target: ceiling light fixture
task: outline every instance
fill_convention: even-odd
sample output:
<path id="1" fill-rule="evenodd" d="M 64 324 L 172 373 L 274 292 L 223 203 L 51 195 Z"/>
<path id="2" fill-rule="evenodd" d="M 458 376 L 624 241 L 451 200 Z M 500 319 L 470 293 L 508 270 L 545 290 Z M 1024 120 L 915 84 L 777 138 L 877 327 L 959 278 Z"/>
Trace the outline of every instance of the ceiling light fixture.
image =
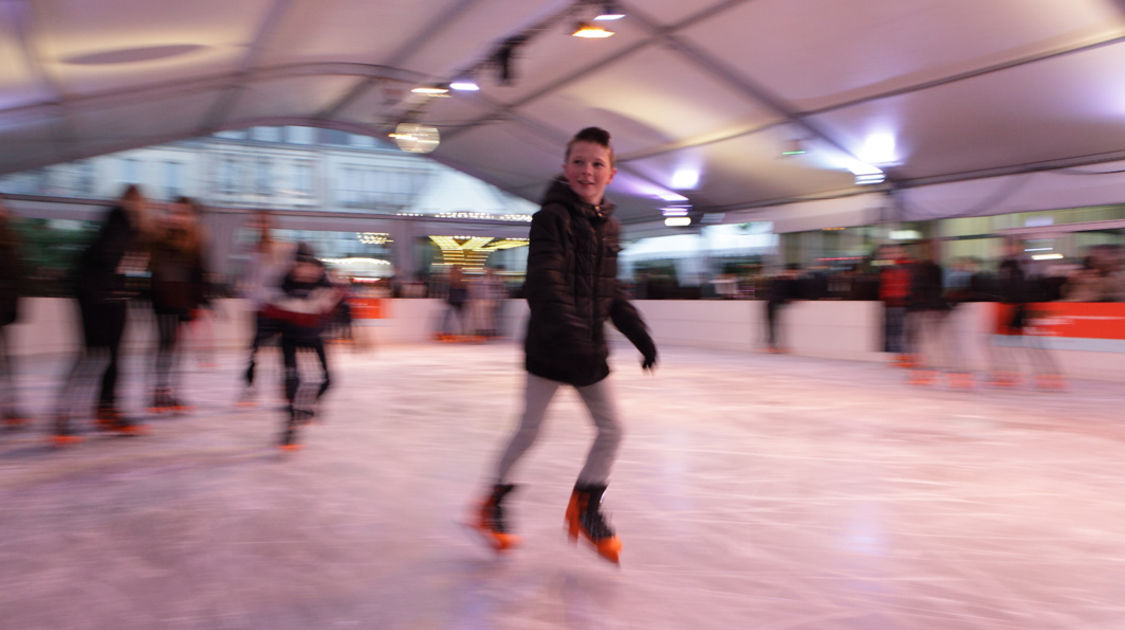
<path id="1" fill-rule="evenodd" d="M 480 86 L 475 81 L 469 78 L 461 78 L 450 83 L 450 89 L 457 91 L 480 91 Z"/>
<path id="2" fill-rule="evenodd" d="M 614 21 L 622 19 L 627 15 L 613 2 L 608 1 L 603 4 L 601 12 L 593 19 L 596 21 Z"/>
<path id="3" fill-rule="evenodd" d="M 686 227 L 691 225 L 692 221 L 691 216 L 671 216 L 665 218 L 664 223 L 667 227 Z"/>
<path id="4" fill-rule="evenodd" d="M 781 153 L 782 157 L 793 157 L 806 154 L 808 152 L 803 141 L 799 139 L 794 139 L 787 142 Z"/>
<path id="5" fill-rule="evenodd" d="M 601 26 L 587 22 L 578 22 L 570 36 L 589 39 L 601 39 L 613 36 L 615 33 Z"/>
<path id="6" fill-rule="evenodd" d="M 435 127 L 411 123 L 399 123 L 393 133 L 388 134 L 395 142 L 398 147 L 404 151 L 414 153 L 429 153 L 435 150 L 440 142 L 440 134 Z"/>
<path id="7" fill-rule="evenodd" d="M 881 171 L 873 173 L 869 173 L 855 174 L 855 185 L 872 185 L 881 183 L 885 181 L 885 174 Z"/>
<path id="8" fill-rule="evenodd" d="M 438 85 L 429 85 L 427 86 L 420 86 L 416 87 L 411 90 L 412 93 L 433 96 L 444 95 L 449 93 L 449 87 Z"/>
<path id="9" fill-rule="evenodd" d="M 700 180 L 700 173 L 698 169 L 685 167 L 678 170 L 673 174 L 671 182 L 671 188 L 675 190 L 687 190 L 697 188 Z"/>

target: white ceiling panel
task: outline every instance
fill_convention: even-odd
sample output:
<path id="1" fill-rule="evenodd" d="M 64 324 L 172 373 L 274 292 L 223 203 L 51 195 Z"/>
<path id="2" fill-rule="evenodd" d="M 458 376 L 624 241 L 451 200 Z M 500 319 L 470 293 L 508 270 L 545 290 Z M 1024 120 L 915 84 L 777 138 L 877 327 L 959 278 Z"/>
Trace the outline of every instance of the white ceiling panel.
<path id="1" fill-rule="evenodd" d="M 239 95 L 233 110 L 227 117 L 227 121 L 238 120 L 251 120 L 275 117 L 302 117 L 317 112 L 340 97 L 354 82 L 354 78 L 347 76 L 303 76 L 298 77 L 256 82 L 247 86 L 245 91 Z"/>
<path id="2" fill-rule="evenodd" d="M 755 0 L 684 30 L 687 39 L 804 111 L 1003 62 L 1044 51 L 1125 32 L 1125 12 L 1107 0 L 988 0 L 863 0 Z"/>
<path id="3" fill-rule="evenodd" d="M 466 8 L 452 17 L 442 28 L 431 36 L 422 38 L 419 48 L 402 62 L 402 66 L 411 70 L 433 76 L 452 79 L 452 74 L 486 59 L 507 36 L 518 33 L 564 9 L 571 3 L 566 0 L 555 0 L 551 2 L 534 3 L 523 0 L 476 0 L 467 4 Z M 484 80 L 486 73 L 481 73 L 480 79 Z"/>
<path id="4" fill-rule="evenodd" d="M 470 174 L 480 176 L 502 188 L 513 186 L 535 186 L 538 181 L 544 188 L 551 178 L 561 173 L 564 146 L 521 129 L 501 124 L 494 124 L 477 127 L 443 139 L 436 152 L 439 156 L 464 166 Z"/>
<path id="5" fill-rule="evenodd" d="M 444 135 L 435 157 L 534 200 L 559 169 L 564 142 L 579 128 L 594 124 L 610 130 L 623 164 L 611 190 L 628 216 L 657 213 L 669 187 L 683 187 L 695 169 L 699 180 L 684 192 L 700 209 L 748 206 L 852 189 L 848 167 L 861 160 L 883 164 L 893 184 L 916 185 L 932 177 L 969 178 L 992 172 L 1097 162 L 1125 152 L 1125 0 L 704 0 L 624 0 L 627 18 L 608 25 L 618 34 L 599 41 L 569 37 L 574 21 L 594 11 L 576 0 L 201 0 L 181 3 L 135 0 L 0 2 L 0 136 L 2 155 L 0 173 L 134 145 L 191 136 L 205 124 L 229 125 L 308 120 L 381 134 L 405 118 L 434 124 Z M 482 92 L 424 102 L 408 93 L 417 80 L 451 80 L 453 72 L 479 64 L 513 35 L 529 38 L 513 52 L 511 85 L 499 86 L 497 63 L 478 68 Z M 782 145 L 800 138 L 814 151 L 791 162 L 775 157 Z"/>
<path id="6" fill-rule="evenodd" d="M 245 56 L 259 22 L 271 3 L 266 0 L 250 0 L 234 3 L 217 0 L 204 0 L 180 3 L 150 2 L 146 0 L 120 0 L 93 3 L 82 0 L 57 0 L 35 3 L 35 43 L 42 55 L 45 68 L 58 78 L 67 94 L 86 94 L 233 71 Z"/>
<path id="7" fill-rule="evenodd" d="M 82 140 L 101 147 L 129 147 L 169 141 L 178 137 L 193 137 L 197 134 L 204 114 L 215 100 L 217 92 L 205 92 L 171 99 L 134 103 L 117 107 L 74 112 L 69 117 Z"/>
<path id="8" fill-rule="evenodd" d="M 729 206 L 741 204 L 751 199 L 766 200 L 844 190 L 854 187 L 854 176 L 844 168 L 819 162 L 813 156 L 783 157 L 781 153 L 789 136 L 786 128 L 773 128 L 711 144 L 627 163 L 628 167 L 641 173 L 653 181 L 664 184 L 691 199 L 698 206 Z M 678 173 L 699 173 L 698 184 L 688 187 L 673 186 Z"/>
<path id="9" fill-rule="evenodd" d="M 595 72 L 562 88 L 548 98 L 540 99 L 518 109 L 534 119 L 554 122 L 556 126 L 575 131 L 590 124 L 603 125 L 617 138 L 618 151 L 626 153 L 661 144 L 710 135 L 723 129 L 765 124 L 781 120 L 778 115 L 712 77 L 667 49 L 657 48 L 640 55 L 630 56 L 600 72 Z"/>
<path id="10" fill-rule="evenodd" d="M 392 54 L 416 37 L 425 36 L 422 29 L 435 16 L 446 10 L 456 0 L 334 0 L 328 3 L 321 0 L 297 0 L 289 7 L 277 32 L 270 40 L 266 49 L 265 59 L 268 64 L 277 64 L 314 61 L 340 61 L 375 64 L 390 64 Z"/>
<path id="11" fill-rule="evenodd" d="M 492 76 L 486 76 L 482 85 L 488 89 L 492 97 L 507 103 L 512 103 L 536 94 L 560 80 L 590 68 L 587 74 L 591 75 L 611 68 L 633 47 L 649 40 L 649 33 L 639 25 L 622 20 L 610 27 L 616 34 L 608 39 L 580 39 L 569 35 L 573 30 L 573 21 L 567 20 L 536 35 L 529 43 L 516 49 L 511 65 L 514 77 L 511 85 L 502 86 L 497 81 L 494 67 Z"/>
<path id="12" fill-rule="evenodd" d="M 1125 150 L 1125 86 L 1119 78 L 1125 75 L 1125 43 L 1008 70 L 1001 75 L 981 77 L 855 106 L 815 117 L 814 122 L 824 125 L 862 159 L 865 145 L 873 134 L 885 134 L 894 138 L 894 161 L 900 163 L 895 172 L 909 178 L 926 177 Z"/>
<path id="13" fill-rule="evenodd" d="M 645 15 L 665 27 L 675 27 L 684 20 L 689 19 L 698 14 L 710 11 L 727 3 L 722 0 L 714 0 L 687 2 L 683 0 L 634 0 L 622 5 L 627 9 L 637 8 L 644 11 Z M 744 3 L 753 2 L 762 0 L 743 0 Z"/>

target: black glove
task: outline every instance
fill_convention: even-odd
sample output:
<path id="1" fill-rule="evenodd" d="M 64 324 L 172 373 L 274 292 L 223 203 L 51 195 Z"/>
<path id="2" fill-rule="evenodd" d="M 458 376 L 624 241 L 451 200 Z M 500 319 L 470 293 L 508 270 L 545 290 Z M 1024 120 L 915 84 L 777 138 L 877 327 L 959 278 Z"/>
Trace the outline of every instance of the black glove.
<path id="1" fill-rule="evenodd" d="M 657 356 L 656 350 L 652 349 L 651 351 L 645 353 L 641 364 L 643 370 L 652 370 L 656 362 Z"/>

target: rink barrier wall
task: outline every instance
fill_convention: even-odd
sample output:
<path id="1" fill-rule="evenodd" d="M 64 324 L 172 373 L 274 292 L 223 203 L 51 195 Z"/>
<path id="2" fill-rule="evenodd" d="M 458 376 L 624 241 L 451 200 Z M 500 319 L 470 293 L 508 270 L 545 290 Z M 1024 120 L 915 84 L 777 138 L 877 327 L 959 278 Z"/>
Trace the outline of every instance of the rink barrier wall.
<path id="1" fill-rule="evenodd" d="M 677 300 L 639 300 L 634 302 L 644 317 L 658 346 L 681 346 L 729 351 L 756 352 L 763 350 L 765 305 L 758 301 Z M 886 361 L 886 355 L 878 350 L 880 342 L 881 304 L 873 302 L 825 301 L 798 301 L 787 306 L 782 311 L 783 343 L 793 356 L 866 361 Z M 8 329 L 12 355 L 28 357 L 72 353 L 82 338 L 77 324 L 77 307 L 75 301 L 58 298 L 32 298 L 21 301 L 21 319 Z M 388 300 L 385 319 L 367 320 L 356 327 L 359 334 L 375 345 L 430 341 L 447 308 L 443 301 L 435 299 Z M 991 303 L 965 304 L 956 311 L 953 321 L 969 367 L 977 372 L 988 368 L 987 345 L 994 317 Z M 1052 351 L 1063 372 L 1075 378 L 1125 382 L 1125 355 L 1115 352 L 1056 350 Z M 252 331 L 251 305 L 240 299 L 217 300 L 212 325 L 215 348 L 226 350 L 246 347 Z M 132 308 L 124 342 L 127 352 L 147 351 L 154 347 L 154 325 L 148 310 Z M 522 336 L 528 310 L 523 300 L 507 300 L 503 311 L 508 338 Z M 620 344 L 628 344 L 619 333 L 613 332 L 610 337 Z M 616 351 L 629 352 L 624 346 Z"/>

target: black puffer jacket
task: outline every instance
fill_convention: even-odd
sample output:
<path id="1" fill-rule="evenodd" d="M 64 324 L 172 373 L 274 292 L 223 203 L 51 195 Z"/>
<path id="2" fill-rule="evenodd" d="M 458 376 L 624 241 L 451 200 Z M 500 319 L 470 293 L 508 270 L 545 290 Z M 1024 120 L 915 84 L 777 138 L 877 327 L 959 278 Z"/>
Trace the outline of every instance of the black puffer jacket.
<path id="1" fill-rule="evenodd" d="M 605 378 L 610 372 L 607 362 L 608 353 L 603 324 L 607 318 L 648 358 L 656 359 L 655 346 L 640 315 L 628 301 L 617 279 L 618 224 L 611 216 L 614 206 L 605 203 L 596 207 L 582 201 L 562 178 L 552 183 L 532 221 L 525 293 L 531 310 L 525 341 L 526 369 L 534 375 L 578 386 L 591 385 Z"/>
<path id="2" fill-rule="evenodd" d="M 75 274 L 77 296 L 82 300 L 93 302 L 102 302 L 113 299 L 124 299 L 125 295 L 125 278 L 119 268 L 124 257 L 136 246 L 137 230 L 130 220 L 128 212 L 119 204 L 110 209 L 94 238 L 80 256 Z"/>

